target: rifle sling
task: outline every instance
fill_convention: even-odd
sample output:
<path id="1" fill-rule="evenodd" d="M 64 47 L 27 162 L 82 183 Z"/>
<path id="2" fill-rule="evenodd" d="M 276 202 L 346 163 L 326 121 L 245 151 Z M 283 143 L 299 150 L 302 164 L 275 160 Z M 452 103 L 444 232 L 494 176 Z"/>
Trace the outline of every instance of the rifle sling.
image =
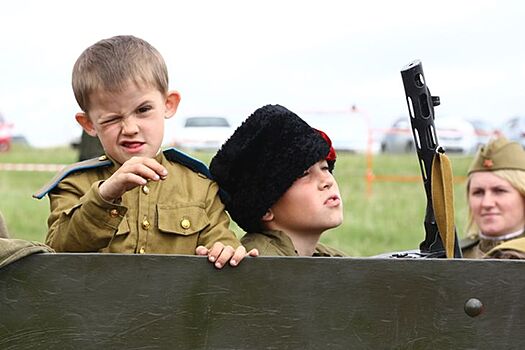
<path id="1" fill-rule="evenodd" d="M 433 158 L 432 167 L 431 185 L 432 193 L 432 202 L 436 221 L 440 235 L 444 245 L 447 258 L 454 258 L 455 233 L 454 214 L 453 180 L 450 159 L 443 153 L 437 152 Z"/>

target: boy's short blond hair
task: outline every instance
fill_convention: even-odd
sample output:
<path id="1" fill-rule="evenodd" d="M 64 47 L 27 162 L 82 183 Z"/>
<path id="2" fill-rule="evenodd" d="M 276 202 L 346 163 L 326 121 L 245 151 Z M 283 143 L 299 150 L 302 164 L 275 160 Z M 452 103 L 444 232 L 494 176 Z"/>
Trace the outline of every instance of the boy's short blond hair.
<path id="1" fill-rule="evenodd" d="M 168 90 L 168 74 L 165 62 L 160 53 L 149 43 L 139 38 L 129 35 L 123 35 L 101 40 L 86 49 L 79 57 L 74 66 L 72 76 L 72 85 L 75 97 L 81 109 L 85 112 L 89 111 L 91 93 L 101 90 L 112 92 L 122 91 L 130 81 L 136 84 L 156 87 L 161 93 L 166 94 Z"/>

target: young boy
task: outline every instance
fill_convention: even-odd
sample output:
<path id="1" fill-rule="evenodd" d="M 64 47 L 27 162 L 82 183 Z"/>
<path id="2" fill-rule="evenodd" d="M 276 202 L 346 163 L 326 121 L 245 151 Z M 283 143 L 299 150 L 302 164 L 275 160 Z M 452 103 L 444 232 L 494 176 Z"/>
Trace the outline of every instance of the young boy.
<path id="1" fill-rule="evenodd" d="M 98 136 L 105 151 L 104 156 L 75 164 L 58 175 L 34 197 L 41 198 L 49 193 L 51 213 L 48 219 L 49 228 L 46 243 L 59 252 L 169 253 L 206 255 L 219 268 L 229 261 L 231 265 L 236 265 L 244 258 L 246 251 L 229 227 L 229 219 L 219 198 L 217 184 L 209 180 L 206 166 L 174 149 L 160 150 L 164 132 L 164 120 L 175 115 L 180 99 L 178 91 L 168 91 L 168 77 L 166 65 L 158 51 L 145 41 L 132 36 L 117 36 L 98 42 L 85 50 L 74 65 L 72 79 L 74 94 L 82 112 L 76 113 L 76 120 L 89 135 Z M 254 250 L 249 255 L 258 255 Z"/>
<path id="2" fill-rule="evenodd" d="M 210 165 L 210 171 L 219 185 L 226 193 L 224 200 L 227 210 L 231 216 L 247 233 L 240 241 L 248 248 L 258 248 L 260 255 L 281 256 L 345 256 L 343 253 L 327 247 L 319 243 L 320 236 L 325 230 L 341 225 L 343 218 L 343 206 L 337 183 L 332 174 L 336 158 L 330 139 L 322 132 L 312 128 L 294 113 L 279 105 L 267 105 L 257 110 L 245 120 L 213 158 Z"/>

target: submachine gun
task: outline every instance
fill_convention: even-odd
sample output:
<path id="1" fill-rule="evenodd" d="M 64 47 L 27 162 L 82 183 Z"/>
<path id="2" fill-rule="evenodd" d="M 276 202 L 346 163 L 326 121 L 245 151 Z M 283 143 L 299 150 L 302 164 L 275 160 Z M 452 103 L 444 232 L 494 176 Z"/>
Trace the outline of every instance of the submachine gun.
<path id="1" fill-rule="evenodd" d="M 440 104 L 439 96 L 432 96 L 426 84 L 422 66 L 418 59 L 404 67 L 401 71 L 409 112 L 415 147 L 418 158 L 427 199 L 426 212 L 424 221 L 425 233 L 425 240 L 420 243 L 419 250 L 394 254 L 390 257 L 433 258 L 462 258 L 454 223 L 453 190 L 453 180 L 450 162 L 443 148 L 439 146 L 434 120 L 434 107 Z"/>

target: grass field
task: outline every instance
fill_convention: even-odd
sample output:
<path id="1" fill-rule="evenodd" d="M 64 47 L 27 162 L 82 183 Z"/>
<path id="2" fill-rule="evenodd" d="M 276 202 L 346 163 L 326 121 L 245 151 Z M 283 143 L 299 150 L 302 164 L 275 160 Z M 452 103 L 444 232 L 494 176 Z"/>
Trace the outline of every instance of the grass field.
<path id="1" fill-rule="evenodd" d="M 426 199 L 423 185 L 420 179 L 420 173 L 416 154 L 398 155 L 379 154 L 372 158 L 373 173 L 378 177 L 389 175 L 416 177 L 416 181 L 409 182 L 391 181 L 374 181 L 368 188 L 366 178 L 367 158 L 363 155 L 339 153 L 335 171 L 344 203 L 344 223 L 338 228 L 325 232 L 322 237 L 322 241 L 344 251 L 353 256 L 369 256 L 391 251 L 415 249 L 424 238 L 423 223 L 426 205 Z M 0 171 L 0 210 L 5 217 L 11 237 L 33 240 L 44 241 L 47 229 L 46 221 L 49 209 L 47 197 L 39 201 L 32 198 L 31 194 L 37 190 L 52 177 L 54 173 L 46 172 Z M 34 163 L 67 164 L 75 162 L 77 157 L 76 151 L 68 148 L 38 149 L 16 146 L 9 152 L 0 154 L 0 163 Z M 455 186 L 455 212 L 458 236 L 463 236 L 467 216 L 464 182 L 458 182 Z M 464 176 L 471 161 L 471 157 L 450 154 L 454 175 L 459 177 Z M 213 153 L 192 153 L 193 156 L 208 164 Z M 236 225 L 231 225 L 238 235 L 242 234 Z"/>

